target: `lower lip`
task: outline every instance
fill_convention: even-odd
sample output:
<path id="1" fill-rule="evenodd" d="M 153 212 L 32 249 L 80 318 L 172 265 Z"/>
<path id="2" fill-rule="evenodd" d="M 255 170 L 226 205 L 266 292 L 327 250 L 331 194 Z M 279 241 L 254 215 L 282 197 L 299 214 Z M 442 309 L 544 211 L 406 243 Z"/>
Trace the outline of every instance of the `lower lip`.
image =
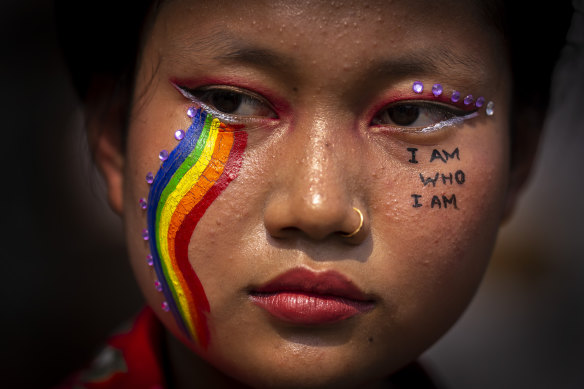
<path id="1" fill-rule="evenodd" d="M 329 296 L 296 292 L 281 292 L 279 293 L 261 293 L 251 295 L 251 300 L 257 305 L 264 309 L 273 316 L 285 322 L 296 324 L 307 325 L 327 324 L 341 321 L 373 309 L 373 302 L 357 301 L 334 296 Z"/>

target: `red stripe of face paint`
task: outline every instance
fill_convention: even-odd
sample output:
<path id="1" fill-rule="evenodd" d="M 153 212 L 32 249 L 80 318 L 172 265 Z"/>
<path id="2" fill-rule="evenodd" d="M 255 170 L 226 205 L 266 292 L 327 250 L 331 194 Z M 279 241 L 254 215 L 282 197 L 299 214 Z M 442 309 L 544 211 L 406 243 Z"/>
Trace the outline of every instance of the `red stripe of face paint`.
<path id="1" fill-rule="evenodd" d="M 202 348 L 207 348 L 209 340 L 209 332 L 205 316 L 210 310 L 209 304 L 205 293 L 201 283 L 190 263 L 188 259 L 188 247 L 193 233 L 199 221 L 204 214 L 206 210 L 228 185 L 238 174 L 241 167 L 243 155 L 247 141 L 247 133 L 242 131 L 236 131 L 232 133 L 235 137 L 233 146 L 228 160 L 223 172 L 215 184 L 205 195 L 186 217 L 178 231 L 175 240 L 175 250 L 178 269 L 184 277 L 189 289 L 190 294 L 194 296 L 194 300 L 197 301 L 196 308 L 198 319 L 196 322 L 196 332 L 200 337 L 199 341 Z"/>

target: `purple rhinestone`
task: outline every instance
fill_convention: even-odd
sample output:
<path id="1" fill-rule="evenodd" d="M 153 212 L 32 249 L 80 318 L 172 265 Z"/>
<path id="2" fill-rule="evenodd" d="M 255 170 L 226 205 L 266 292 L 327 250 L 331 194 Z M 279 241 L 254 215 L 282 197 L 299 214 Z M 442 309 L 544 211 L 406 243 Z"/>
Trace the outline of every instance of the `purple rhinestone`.
<path id="1" fill-rule="evenodd" d="M 460 93 L 457 91 L 455 90 L 452 92 L 451 101 L 456 103 L 457 102 L 460 100 Z"/>
<path id="2" fill-rule="evenodd" d="M 188 117 L 193 118 L 196 114 L 196 108 L 194 107 L 189 107 L 187 111 L 187 115 Z"/>
<path id="3" fill-rule="evenodd" d="M 437 97 L 441 95 L 443 91 L 443 86 L 442 88 L 441 84 L 434 84 L 432 88 L 432 92 L 435 97 Z"/>
<path id="4" fill-rule="evenodd" d="M 154 176 L 153 176 L 152 172 L 148 172 L 146 176 L 146 181 L 148 184 L 152 184 L 154 180 Z"/>
<path id="5" fill-rule="evenodd" d="M 169 154 L 167 150 L 162 150 L 159 154 L 159 159 L 162 161 L 164 161 L 168 159 Z"/>
<path id="6" fill-rule="evenodd" d="M 147 262 L 148 266 L 153 266 L 153 258 L 151 254 L 148 254 L 146 257 Z"/>
<path id="7" fill-rule="evenodd" d="M 474 102 L 474 97 L 471 95 L 469 95 L 465 97 L 463 101 L 465 105 L 469 105 Z"/>
<path id="8" fill-rule="evenodd" d="M 413 84 L 412 88 L 415 93 L 419 94 L 423 92 L 423 83 L 419 81 L 415 81 Z"/>
<path id="9" fill-rule="evenodd" d="M 161 285 L 160 281 L 156 280 L 154 283 L 156 290 L 160 292 L 162 291 L 162 283 Z"/>
<path id="10" fill-rule="evenodd" d="M 161 305 L 163 311 L 168 312 L 170 309 L 169 305 L 165 300 Z"/>
<path id="11" fill-rule="evenodd" d="M 480 97 L 476 99 L 475 106 L 478 108 L 482 107 L 484 105 L 485 101 L 484 97 Z"/>
<path id="12" fill-rule="evenodd" d="M 143 229 L 142 232 L 142 236 L 145 241 L 148 241 L 149 239 L 149 233 L 148 229 Z"/>
<path id="13" fill-rule="evenodd" d="M 145 198 L 140 198 L 139 202 L 141 209 L 145 210 L 146 208 L 147 210 L 147 202 Z"/>
<path id="14" fill-rule="evenodd" d="M 186 133 L 182 130 L 180 129 L 176 131 L 174 135 L 175 139 L 180 141 L 181 140 L 184 138 L 185 134 Z"/>
<path id="15" fill-rule="evenodd" d="M 486 107 L 486 111 L 485 111 L 488 116 L 493 116 L 494 114 L 494 103 L 493 101 L 489 101 Z"/>

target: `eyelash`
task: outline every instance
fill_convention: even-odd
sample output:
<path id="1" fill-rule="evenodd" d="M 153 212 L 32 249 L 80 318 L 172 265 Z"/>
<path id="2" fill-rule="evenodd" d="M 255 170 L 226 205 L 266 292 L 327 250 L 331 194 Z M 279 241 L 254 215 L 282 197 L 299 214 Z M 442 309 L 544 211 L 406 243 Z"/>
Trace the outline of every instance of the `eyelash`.
<path id="1" fill-rule="evenodd" d="M 378 127 L 390 127 L 408 133 L 430 133 L 438 131 L 445 127 L 457 125 L 478 115 L 477 110 L 471 111 L 465 111 L 443 103 L 420 100 L 404 100 L 392 103 L 377 112 L 371 121 L 369 126 Z M 232 123 L 269 119 L 279 119 L 276 111 L 264 97 L 248 90 L 226 85 L 212 85 L 193 89 L 177 85 L 178 90 L 188 99 L 197 103 L 221 120 Z M 393 109 L 399 111 L 414 110 L 415 116 L 410 123 L 401 125 L 396 123 L 382 123 L 381 121 L 388 119 L 393 122 L 395 119 L 389 111 Z M 259 114 L 255 111 L 253 115 L 245 114 L 235 114 L 231 112 L 226 112 L 217 107 L 218 102 L 213 100 L 221 97 L 221 93 L 228 107 L 236 111 L 244 105 L 244 110 L 259 110 Z M 411 127 L 411 123 L 418 121 L 421 115 L 437 117 L 441 115 L 441 119 L 434 120 L 423 126 Z"/>
<path id="2" fill-rule="evenodd" d="M 238 122 L 257 119 L 277 119 L 278 117 L 272 105 L 263 97 L 250 91 L 230 86 L 213 85 L 192 89 L 182 86 L 177 87 L 183 95 L 192 101 L 199 103 L 202 107 L 211 112 L 215 117 L 228 122 Z M 223 111 L 217 106 L 218 102 L 213 102 L 214 98 L 219 98 L 221 93 L 228 100 L 227 104 L 232 104 L 233 110 L 239 110 L 243 105 L 247 105 L 247 109 L 256 109 L 262 112 L 251 115 L 247 114 L 236 114 L 228 112 Z"/>
<path id="3" fill-rule="evenodd" d="M 461 123 L 465 120 L 478 116 L 477 110 L 469 111 L 462 110 L 452 106 L 437 102 L 431 102 L 424 100 L 402 100 L 386 106 L 375 114 L 369 125 L 379 127 L 389 127 L 399 129 L 404 132 L 417 133 L 428 133 L 437 131 L 445 127 L 456 125 Z M 399 115 L 400 111 L 414 110 L 415 116 L 410 123 L 400 124 L 396 122 L 396 118 L 392 117 L 390 110 L 395 109 Z M 430 118 L 426 119 L 429 123 L 415 127 L 410 126 L 420 118 L 420 116 L 430 117 L 434 116 L 434 119 Z M 383 119 L 394 123 L 380 123 Z"/>

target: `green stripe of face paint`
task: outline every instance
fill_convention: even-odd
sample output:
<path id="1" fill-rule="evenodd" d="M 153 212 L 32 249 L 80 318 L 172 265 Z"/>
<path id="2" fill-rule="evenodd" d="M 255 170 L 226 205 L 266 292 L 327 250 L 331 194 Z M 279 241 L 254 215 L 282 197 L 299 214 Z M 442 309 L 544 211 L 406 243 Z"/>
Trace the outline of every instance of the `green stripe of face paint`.
<path id="1" fill-rule="evenodd" d="M 156 227 L 158 227 L 161 213 L 169 195 L 175 190 L 180 180 L 197 161 L 200 157 L 205 147 L 210 131 L 212 120 L 211 115 L 207 115 L 204 126 L 194 149 L 177 170 L 176 170 L 168 184 L 163 191 L 161 195 L 157 209 L 156 220 Z"/>
<path id="2" fill-rule="evenodd" d="M 155 229 L 156 237 L 158 234 L 158 227 L 162 210 L 169 196 L 176 188 L 180 180 L 199 159 L 206 145 L 210 131 L 212 120 L 211 115 L 207 115 L 206 119 L 194 149 L 176 171 L 162 193 L 157 208 Z M 165 278 L 170 287 L 171 292 L 175 301 L 179 301 L 177 292 L 171 282 L 167 265 L 164 261 L 161 261 L 161 268 Z M 177 304 L 177 308 L 180 314 L 184 319 L 185 313 L 180 304 Z M 158 243 L 156 245 L 159 258 L 163 258 Z"/>

